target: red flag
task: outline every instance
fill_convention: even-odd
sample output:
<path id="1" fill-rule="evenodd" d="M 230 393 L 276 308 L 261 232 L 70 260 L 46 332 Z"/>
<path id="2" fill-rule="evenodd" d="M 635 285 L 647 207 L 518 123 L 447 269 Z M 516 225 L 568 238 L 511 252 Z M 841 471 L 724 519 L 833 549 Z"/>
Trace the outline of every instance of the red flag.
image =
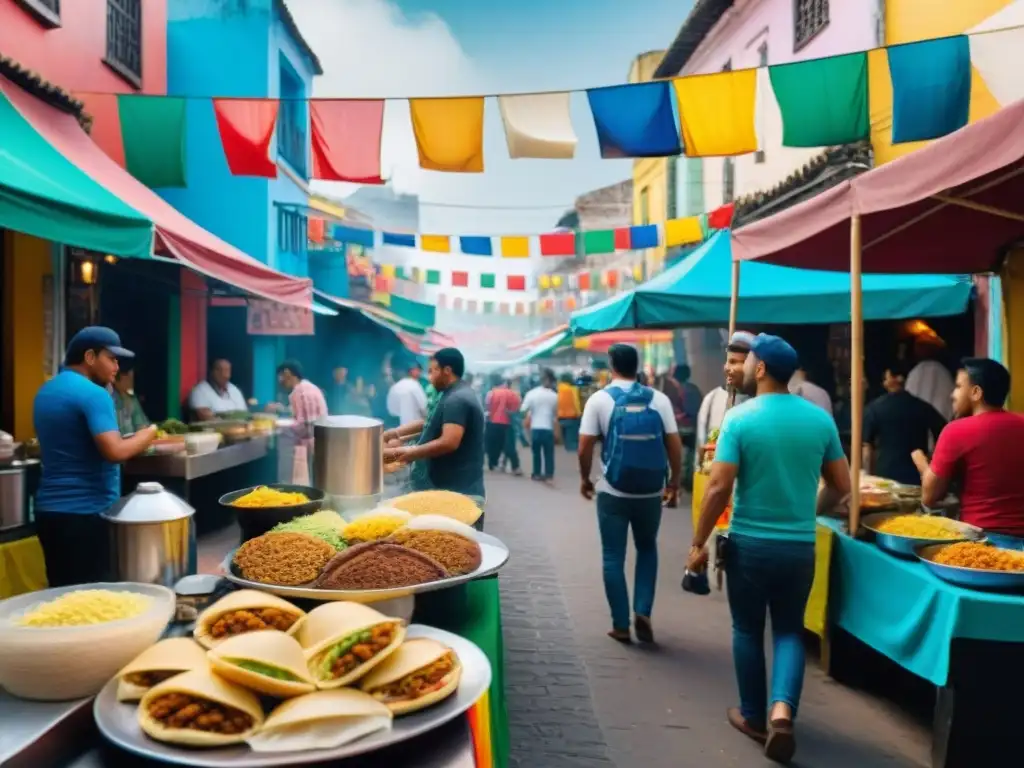
<path id="1" fill-rule="evenodd" d="M 212 99 L 223 149 L 232 175 L 277 178 L 277 163 L 270 159 L 269 152 L 278 115 L 279 104 L 277 100 L 257 99 Z"/>
<path id="2" fill-rule="evenodd" d="M 539 236 L 541 256 L 572 256 L 576 255 L 575 233 L 569 232 L 567 233 L 557 233 L 543 234 Z"/>
<path id="3" fill-rule="evenodd" d="M 454 287 L 468 287 L 468 272 L 464 271 L 454 271 L 451 273 L 452 285 Z"/>
<path id="4" fill-rule="evenodd" d="M 728 229 L 731 225 L 734 213 L 735 203 L 729 203 L 716 209 L 709 214 L 708 219 L 708 224 L 711 228 L 718 229 Z"/>
<path id="5" fill-rule="evenodd" d="M 308 239 L 312 242 L 321 244 L 325 242 L 326 230 L 326 222 L 322 219 L 311 216 L 308 220 Z"/>
<path id="6" fill-rule="evenodd" d="M 577 285 L 579 290 L 591 290 L 591 280 L 589 272 L 582 272 L 578 274 Z"/>
<path id="7" fill-rule="evenodd" d="M 507 275 L 507 290 L 513 291 L 526 291 L 526 279 L 524 275 Z"/>
<path id="8" fill-rule="evenodd" d="M 392 286 L 392 279 L 382 275 L 375 276 L 374 285 L 374 290 L 377 292 L 390 293 Z"/>
<path id="9" fill-rule="evenodd" d="M 308 103 L 311 128 L 312 178 L 318 179 L 368 184 L 382 184 L 380 163 L 382 127 L 384 114 L 384 100 L 313 100 Z"/>
<path id="10" fill-rule="evenodd" d="M 619 282 L 619 272 L 615 270 L 608 270 L 605 274 L 605 280 L 607 288 L 614 288 L 618 286 Z"/>
<path id="11" fill-rule="evenodd" d="M 624 227 L 614 229 L 614 246 L 616 250 L 631 250 L 631 231 L 629 227 Z"/>

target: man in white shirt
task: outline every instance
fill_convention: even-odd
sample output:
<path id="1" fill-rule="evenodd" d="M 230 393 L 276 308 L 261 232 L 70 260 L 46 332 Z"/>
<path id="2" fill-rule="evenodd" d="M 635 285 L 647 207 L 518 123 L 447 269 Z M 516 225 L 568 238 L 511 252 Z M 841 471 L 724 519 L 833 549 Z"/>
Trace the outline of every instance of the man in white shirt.
<path id="1" fill-rule="evenodd" d="M 426 393 L 420 381 L 422 370 L 420 364 L 414 360 L 409 363 L 406 376 L 391 386 L 387 395 L 387 408 L 390 414 L 398 420 L 400 426 L 404 426 L 417 421 L 425 420 L 427 414 L 428 402 Z"/>
<path id="2" fill-rule="evenodd" d="M 801 366 L 793 375 L 788 384 L 789 393 L 799 396 L 825 410 L 829 415 L 833 415 L 833 405 L 830 397 L 825 389 L 812 382 L 807 378 L 805 369 Z"/>
<path id="3" fill-rule="evenodd" d="M 248 406 L 242 393 L 231 381 L 231 363 L 225 359 L 216 359 L 211 363 L 208 379 L 199 382 L 190 393 L 189 405 L 195 419 L 199 421 L 210 420 L 222 415 L 231 413 L 248 412 Z"/>
<path id="4" fill-rule="evenodd" d="M 521 412 L 526 413 L 530 429 L 533 464 L 531 479 L 537 481 L 551 482 L 554 474 L 554 457 L 555 429 L 558 401 L 555 376 L 551 370 L 545 370 L 542 376 L 541 384 L 527 392 L 521 407 Z"/>
<path id="5" fill-rule="evenodd" d="M 725 386 L 719 386 L 712 390 L 704 397 L 698 415 L 696 430 L 695 452 L 696 466 L 700 466 L 703 446 L 707 443 L 710 432 L 720 428 L 729 404 L 729 390 L 735 391 L 743 384 L 743 367 L 754 338 L 753 334 L 745 331 L 737 331 L 731 337 L 726 349 L 726 361 L 724 366 Z M 734 400 L 736 404 L 744 401 L 747 396 L 737 393 Z"/>
<path id="6" fill-rule="evenodd" d="M 918 339 L 915 343 L 915 356 L 920 360 L 908 374 L 904 387 L 906 391 L 932 405 L 947 422 L 953 419 L 952 394 L 955 387 L 954 379 L 948 368 L 937 358 L 944 343 L 936 336 Z"/>
<path id="7" fill-rule="evenodd" d="M 619 642 L 631 643 L 629 595 L 624 570 L 627 541 L 631 528 L 636 552 L 636 560 L 633 601 L 634 627 L 637 639 L 643 642 L 654 642 L 651 620 L 658 566 L 657 536 L 662 514 L 662 503 L 676 499 L 681 477 L 682 445 L 672 405 L 665 393 L 643 387 L 636 393 L 650 396 L 646 412 L 629 404 L 617 412 L 616 398 L 636 386 L 640 358 L 635 347 L 615 343 L 608 351 L 613 380 L 608 387 L 591 395 L 584 406 L 580 427 L 579 460 L 582 496 L 589 500 L 597 493 L 597 513 L 602 546 L 604 587 L 611 611 L 612 629 L 608 635 Z M 658 466 L 637 466 L 645 478 L 660 475 L 655 481 L 662 485 L 666 472 L 666 458 L 670 477 L 667 486 L 651 493 L 626 493 L 613 486 L 605 476 L 609 469 L 602 454 L 601 477 L 596 486 L 591 479 L 593 452 L 600 437 L 608 448 L 609 433 L 623 435 L 624 419 L 644 419 L 645 427 L 649 420 L 649 410 L 661 419 L 661 429 L 652 429 L 649 436 L 663 439 L 664 453 Z M 629 452 L 631 471 L 641 454 L 662 453 L 648 440 L 622 440 L 622 458 Z"/>

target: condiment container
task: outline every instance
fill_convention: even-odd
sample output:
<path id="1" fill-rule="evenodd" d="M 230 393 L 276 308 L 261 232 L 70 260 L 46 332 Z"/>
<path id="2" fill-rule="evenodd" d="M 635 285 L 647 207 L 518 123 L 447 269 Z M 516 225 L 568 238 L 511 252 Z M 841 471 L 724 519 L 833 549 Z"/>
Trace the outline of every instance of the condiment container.
<path id="1" fill-rule="evenodd" d="M 352 415 L 323 417 L 316 422 L 313 428 L 314 439 L 313 456 L 313 485 L 326 493 L 325 506 L 341 512 L 371 509 L 379 503 L 383 494 L 383 423 L 377 419 Z"/>
<path id="2" fill-rule="evenodd" d="M 158 482 L 141 482 L 134 493 L 121 498 L 102 516 L 111 523 L 113 542 L 113 569 L 117 580 L 159 584 L 171 588 L 183 577 L 195 571 L 196 536 L 193 522 L 194 508 L 177 496 L 167 491 Z"/>

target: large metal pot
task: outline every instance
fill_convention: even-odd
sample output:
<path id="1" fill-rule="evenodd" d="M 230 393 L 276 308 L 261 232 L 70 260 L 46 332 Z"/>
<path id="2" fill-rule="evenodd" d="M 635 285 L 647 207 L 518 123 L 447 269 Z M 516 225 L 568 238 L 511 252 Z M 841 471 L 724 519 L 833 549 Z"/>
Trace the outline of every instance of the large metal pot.
<path id="1" fill-rule="evenodd" d="M 196 537 L 193 522 L 194 508 L 156 482 L 141 482 L 134 493 L 122 498 L 102 516 L 111 523 L 114 578 L 119 581 L 130 581 L 158 584 L 172 588 L 179 579 L 195 572 Z"/>
<path id="2" fill-rule="evenodd" d="M 383 424 L 380 420 L 361 416 L 347 415 L 323 417 L 314 424 L 314 453 L 313 485 L 326 493 L 324 507 L 342 512 L 373 508 L 379 503 L 383 493 Z"/>

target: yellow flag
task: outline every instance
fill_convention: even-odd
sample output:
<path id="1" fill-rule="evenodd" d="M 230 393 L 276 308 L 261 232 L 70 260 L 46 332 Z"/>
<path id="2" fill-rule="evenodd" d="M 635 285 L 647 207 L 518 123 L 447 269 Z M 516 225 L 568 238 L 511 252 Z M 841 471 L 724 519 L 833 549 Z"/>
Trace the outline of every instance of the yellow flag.
<path id="1" fill-rule="evenodd" d="M 561 287 L 563 280 L 562 275 L 551 275 L 551 282 L 552 286 L 556 288 Z"/>
<path id="2" fill-rule="evenodd" d="M 529 249 L 529 238 L 525 236 L 506 236 L 500 238 L 501 252 L 502 258 L 528 258 L 530 254 Z"/>
<path id="3" fill-rule="evenodd" d="M 450 253 L 450 238 L 446 235 L 421 235 L 420 240 L 420 246 L 423 251 L 431 252 L 446 253 Z"/>
<path id="4" fill-rule="evenodd" d="M 409 103 L 419 157 L 420 166 L 425 169 L 452 172 L 483 172 L 483 137 L 484 97 L 451 98 L 410 99 Z"/>
<path id="5" fill-rule="evenodd" d="M 679 109 L 685 155 L 693 157 L 740 155 L 756 151 L 758 147 L 755 118 L 757 85 L 757 69 L 750 69 L 676 78 L 673 82 Z"/>
<path id="6" fill-rule="evenodd" d="M 395 266 L 390 264 L 381 265 L 381 273 L 383 277 L 388 278 L 394 278 L 396 273 Z"/>
<path id="7" fill-rule="evenodd" d="M 543 274 L 539 276 L 538 282 L 541 289 L 549 289 L 551 286 L 551 278 L 548 274 Z"/>
<path id="8" fill-rule="evenodd" d="M 670 219 L 664 223 L 665 245 L 668 247 L 702 242 L 703 237 L 702 228 L 698 217 L 686 217 L 688 218 Z"/>

